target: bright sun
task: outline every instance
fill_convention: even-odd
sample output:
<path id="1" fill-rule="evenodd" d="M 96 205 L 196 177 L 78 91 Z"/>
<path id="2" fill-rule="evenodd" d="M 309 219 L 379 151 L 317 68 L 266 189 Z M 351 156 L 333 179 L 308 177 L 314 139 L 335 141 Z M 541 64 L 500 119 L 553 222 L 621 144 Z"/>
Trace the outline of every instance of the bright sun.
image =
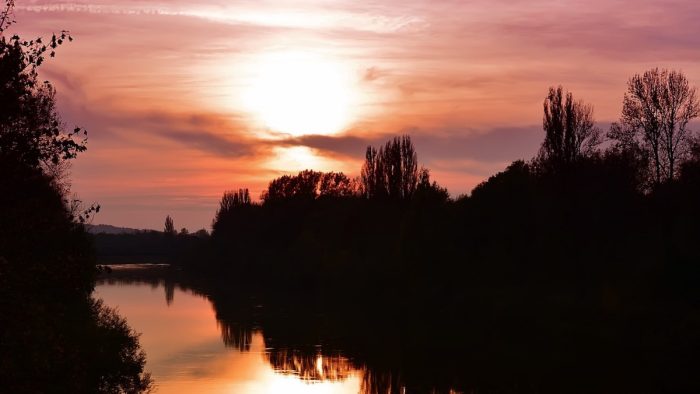
<path id="1" fill-rule="evenodd" d="M 280 52 L 263 55 L 255 65 L 254 76 L 244 96 L 245 102 L 251 112 L 267 127 L 273 131 L 290 134 L 295 136 L 309 134 L 333 134 L 342 130 L 350 122 L 354 91 L 351 71 L 341 63 L 332 61 L 316 54 L 304 52 Z"/>

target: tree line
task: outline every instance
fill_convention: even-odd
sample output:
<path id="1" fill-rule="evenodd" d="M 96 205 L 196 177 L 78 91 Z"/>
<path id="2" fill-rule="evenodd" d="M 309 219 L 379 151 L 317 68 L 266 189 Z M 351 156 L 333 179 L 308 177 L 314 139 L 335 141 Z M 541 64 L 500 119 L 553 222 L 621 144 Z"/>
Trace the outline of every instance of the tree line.
<path id="1" fill-rule="evenodd" d="M 354 178 L 341 173 L 306 170 L 272 180 L 258 202 L 253 201 L 247 188 L 225 192 L 212 224 L 211 262 L 200 265 L 236 270 L 241 267 L 253 273 L 273 265 L 281 272 L 293 271 L 301 276 L 305 265 L 336 270 L 342 265 L 333 261 L 356 260 L 355 272 L 362 267 L 381 273 L 395 269 L 434 273 L 434 263 L 416 262 L 416 256 L 424 256 L 428 260 L 443 259 L 452 261 L 444 270 L 449 272 L 465 265 L 477 266 L 492 258 L 481 254 L 486 244 L 498 249 L 498 243 L 505 240 L 495 235 L 502 231 L 511 244 L 499 249 L 500 254 L 514 246 L 540 245 L 543 250 L 558 251 L 573 238 L 555 242 L 569 232 L 577 236 L 588 237 L 595 249 L 612 244 L 626 261 L 639 252 L 629 244 L 627 254 L 622 253 L 622 234 L 607 231 L 619 225 L 613 218 L 625 219 L 626 231 L 645 236 L 656 231 L 649 223 L 633 226 L 635 211 L 674 231 L 684 228 L 679 234 L 656 234 L 664 242 L 676 238 L 665 250 L 686 252 L 694 249 L 676 244 L 681 239 L 688 243 L 698 234 L 693 220 L 680 217 L 682 213 L 696 219 L 697 209 L 692 203 L 697 193 L 697 169 L 700 158 L 699 137 L 689 127 L 700 111 L 696 91 L 681 72 L 653 69 L 629 79 L 621 117 L 606 133 L 595 124 L 593 107 L 559 86 L 550 88 L 543 102 L 543 123 L 544 139 L 537 155 L 528 161 L 517 160 L 502 172 L 477 185 L 470 195 L 451 198 L 446 189 L 430 179 L 430 171 L 418 165 L 418 156 L 409 136 L 396 137 L 380 147 L 367 147 L 360 175 Z M 527 233 L 526 226 L 543 226 L 559 226 L 550 244 L 537 233 Z M 493 223 L 484 213 L 500 208 L 491 218 L 501 220 L 495 233 L 480 234 L 478 229 L 492 229 Z M 502 261 L 513 265 L 517 250 Z M 664 248 L 656 241 L 653 249 L 661 254 Z M 304 263 L 295 267 L 294 259 Z M 312 279 L 319 273 L 307 273 Z"/>
<path id="2" fill-rule="evenodd" d="M 128 264 L 165 263 L 177 260 L 179 256 L 189 250 L 195 249 L 209 238 L 209 231 L 202 229 L 192 232 L 183 226 L 178 232 L 173 218 L 167 214 L 162 231 L 152 230 L 139 230 L 131 232 L 117 233 L 110 233 L 98 232 L 91 235 L 99 264 Z"/>
<path id="3" fill-rule="evenodd" d="M 218 278 L 237 287 L 264 293 L 268 303 L 287 305 L 290 298 L 316 301 L 311 308 L 342 326 L 352 324 L 346 315 L 371 317 L 378 326 L 395 327 L 396 351 L 432 351 L 436 346 L 451 349 L 482 349 L 487 354 L 500 344 L 483 338 L 500 338 L 502 342 L 553 358 L 571 343 L 570 355 L 591 368 L 611 369 L 622 363 L 647 366 L 643 385 L 653 392 L 697 388 L 690 350 L 700 345 L 698 317 L 700 302 L 700 250 L 697 246 L 700 226 L 700 145 L 691 123 L 699 115 L 696 91 L 681 72 L 653 69 L 629 79 L 620 119 L 604 132 L 595 122 L 593 107 L 559 86 L 550 88 L 543 101 L 543 142 L 535 158 L 518 160 L 475 187 L 470 194 L 452 198 L 420 165 L 410 137 L 400 136 L 379 147 L 368 147 L 359 177 L 308 170 L 272 180 L 257 203 L 246 188 L 225 192 L 213 222 L 212 237 L 185 265 L 186 270 Z M 426 332 L 441 333 L 428 344 L 410 341 Z M 505 352 L 503 359 L 517 369 L 517 355 Z M 595 354 L 607 356 L 610 363 L 597 362 Z M 534 338 L 551 338 L 549 345 Z"/>
<path id="4" fill-rule="evenodd" d="M 699 143 L 698 135 L 689 128 L 691 121 L 700 115 L 700 108 L 696 88 L 692 87 L 684 74 L 678 71 L 655 68 L 634 76 L 628 81 L 620 121 L 614 122 L 606 134 L 595 123 L 593 106 L 576 99 L 561 86 L 551 87 L 544 101 L 543 129 L 545 134 L 539 153 L 528 163 L 542 172 L 563 171 L 579 162 L 597 157 L 614 156 L 627 160 L 636 167 L 640 191 L 649 191 L 679 178 L 684 165 L 695 160 Z M 430 182 L 429 170 L 418 166 L 418 157 L 409 135 L 394 138 L 378 148 L 368 146 L 359 176 L 353 178 L 339 172 L 324 173 L 312 170 L 304 170 L 295 175 L 285 175 L 271 181 L 259 198 L 263 205 L 299 200 L 361 197 L 372 200 L 410 200 L 418 191 L 432 188 L 441 191 L 439 185 Z M 222 215 L 240 205 L 255 205 L 247 189 L 224 192 L 214 224 L 218 222 Z M 608 149 L 599 149 L 604 142 L 608 142 Z"/>

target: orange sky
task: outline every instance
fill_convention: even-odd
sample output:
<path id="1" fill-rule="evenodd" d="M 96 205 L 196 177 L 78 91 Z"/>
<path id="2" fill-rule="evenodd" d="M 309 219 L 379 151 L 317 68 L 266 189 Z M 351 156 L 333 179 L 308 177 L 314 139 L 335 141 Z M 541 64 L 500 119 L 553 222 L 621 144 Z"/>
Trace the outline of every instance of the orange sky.
<path id="1" fill-rule="evenodd" d="M 18 1 L 15 30 L 28 38 L 68 28 L 77 40 L 61 48 L 56 58 L 44 65 L 42 76 L 57 85 L 60 109 L 68 126 L 81 125 L 90 131 L 89 148 L 73 165 L 73 189 L 84 201 L 101 203 L 102 209 L 94 222 L 159 230 L 167 213 L 173 216 L 177 227 L 208 228 L 223 190 L 249 186 L 256 196 L 271 178 L 308 167 L 320 170 L 340 170 L 356 176 L 366 144 L 379 144 L 392 135 L 408 133 L 413 137 L 421 162 L 432 170 L 433 177 L 455 196 L 465 192 L 515 159 L 533 157 L 541 140 L 541 105 L 548 86 L 561 84 L 595 107 L 595 115 L 602 129 L 618 118 L 627 78 L 654 66 L 682 69 L 694 85 L 700 85 L 700 2 L 693 0 L 585 1 L 519 0 L 427 1 L 222 1 L 55 1 Z"/>

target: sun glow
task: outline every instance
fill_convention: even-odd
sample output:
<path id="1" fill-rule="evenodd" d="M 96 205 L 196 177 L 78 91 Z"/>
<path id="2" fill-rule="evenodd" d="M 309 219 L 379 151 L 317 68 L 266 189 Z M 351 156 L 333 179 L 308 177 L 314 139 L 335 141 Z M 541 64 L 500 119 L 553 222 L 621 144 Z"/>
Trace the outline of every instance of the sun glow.
<path id="1" fill-rule="evenodd" d="M 243 99 L 249 110 L 268 128 L 272 131 L 296 136 L 308 134 L 334 134 L 347 127 L 352 117 L 352 109 L 356 94 L 356 88 L 353 83 L 353 74 L 349 68 L 340 62 L 309 52 L 279 52 L 261 56 L 254 66 L 254 75 Z"/>
<path id="2" fill-rule="evenodd" d="M 270 169 L 281 170 L 287 173 L 292 173 L 308 169 L 313 169 L 319 171 L 324 171 L 339 170 L 346 171 L 347 164 L 342 161 L 320 155 L 312 149 L 304 146 L 295 146 L 291 147 L 275 147 L 270 159 L 267 163 Z"/>

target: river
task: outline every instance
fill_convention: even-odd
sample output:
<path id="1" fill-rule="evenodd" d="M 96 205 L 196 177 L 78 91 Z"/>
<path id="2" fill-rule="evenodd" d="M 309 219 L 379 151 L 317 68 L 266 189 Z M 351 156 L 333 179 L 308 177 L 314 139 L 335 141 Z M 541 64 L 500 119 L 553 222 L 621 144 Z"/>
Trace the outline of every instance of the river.
<path id="1" fill-rule="evenodd" d="M 270 362 L 270 354 L 286 351 L 266 346 L 263 330 L 253 330 L 245 347 L 226 346 L 222 336 L 221 324 L 217 319 L 212 303 L 204 296 L 183 288 L 171 288 L 162 283 L 103 281 L 98 283 L 94 294 L 109 306 L 117 309 L 133 329 L 140 334 L 140 342 L 147 355 L 146 370 L 152 374 L 158 393 L 239 393 L 246 394 L 279 393 L 361 393 L 362 372 L 354 368 L 342 357 L 324 358 L 320 351 L 315 361 L 316 372 L 310 373 L 294 363 L 275 368 Z"/>

